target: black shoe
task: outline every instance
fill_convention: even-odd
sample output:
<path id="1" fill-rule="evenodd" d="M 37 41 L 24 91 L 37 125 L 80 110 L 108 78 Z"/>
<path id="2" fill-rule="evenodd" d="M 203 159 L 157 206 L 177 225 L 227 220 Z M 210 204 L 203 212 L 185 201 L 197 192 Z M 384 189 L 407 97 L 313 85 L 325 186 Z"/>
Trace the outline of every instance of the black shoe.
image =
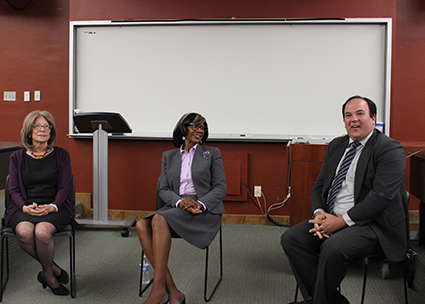
<path id="1" fill-rule="evenodd" d="M 312 299 L 310 299 L 306 301 L 301 301 L 287 303 L 290 304 L 312 304 L 314 303 Z"/>
<path id="2" fill-rule="evenodd" d="M 68 284 L 69 280 L 69 276 L 67 272 L 60 267 L 55 263 L 53 264 L 61 270 L 61 272 L 59 276 L 55 276 L 55 277 L 58 281 L 60 283 L 64 284 Z"/>
<path id="3" fill-rule="evenodd" d="M 42 285 L 45 290 L 46 286 L 50 288 L 52 292 L 56 295 L 67 295 L 69 294 L 69 290 L 64 286 L 61 283 L 60 286 L 57 288 L 51 288 L 47 283 L 45 280 L 45 279 L 42 274 L 42 272 L 39 272 L 37 278 L 37 279 Z"/>
<path id="4" fill-rule="evenodd" d="M 329 303 L 336 304 L 350 304 L 347 298 L 338 292 L 331 298 L 331 302 Z"/>

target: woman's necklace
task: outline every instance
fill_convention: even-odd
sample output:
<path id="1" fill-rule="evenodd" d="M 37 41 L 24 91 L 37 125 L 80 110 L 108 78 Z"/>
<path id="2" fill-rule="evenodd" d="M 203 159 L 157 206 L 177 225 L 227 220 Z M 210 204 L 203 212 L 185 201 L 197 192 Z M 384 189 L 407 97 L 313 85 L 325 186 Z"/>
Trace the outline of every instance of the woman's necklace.
<path id="1" fill-rule="evenodd" d="M 32 151 L 30 151 L 31 156 L 35 158 L 40 159 L 47 155 L 50 150 L 48 149 L 43 153 L 45 154 L 34 154 L 34 152 Z"/>

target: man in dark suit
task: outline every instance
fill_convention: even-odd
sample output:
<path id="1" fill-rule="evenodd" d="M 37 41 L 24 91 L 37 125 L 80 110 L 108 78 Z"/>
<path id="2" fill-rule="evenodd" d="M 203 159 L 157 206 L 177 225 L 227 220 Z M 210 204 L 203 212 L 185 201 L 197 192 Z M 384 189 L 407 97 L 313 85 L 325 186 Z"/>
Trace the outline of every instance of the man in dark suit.
<path id="1" fill-rule="evenodd" d="M 376 105 L 368 98 L 353 95 L 342 106 L 343 118 L 348 135 L 334 139 L 329 144 L 321 171 L 313 187 L 311 198 L 311 207 L 313 218 L 304 221 L 287 230 L 281 237 L 281 244 L 289 260 L 295 277 L 305 301 L 295 303 L 333 304 L 350 303 L 337 289 L 345 276 L 349 262 L 370 254 L 382 252 L 391 260 L 396 262 L 406 259 L 407 241 L 405 203 L 403 199 L 404 189 L 405 154 L 402 146 L 399 142 L 388 137 L 375 129 L 376 117 Z"/>

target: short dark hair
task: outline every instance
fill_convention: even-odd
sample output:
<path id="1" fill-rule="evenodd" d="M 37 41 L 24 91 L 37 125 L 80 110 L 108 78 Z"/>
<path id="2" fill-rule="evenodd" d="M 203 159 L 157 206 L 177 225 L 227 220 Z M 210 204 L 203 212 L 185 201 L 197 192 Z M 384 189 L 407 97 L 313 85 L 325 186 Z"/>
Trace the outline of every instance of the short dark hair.
<path id="1" fill-rule="evenodd" d="M 207 139 L 209 134 L 208 129 L 208 125 L 205 118 L 201 115 L 197 113 L 191 112 L 193 113 L 188 113 L 183 115 L 177 123 L 174 129 L 173 134 L 173 145 L 178 148 L 180 148 L 184 142 L 184 141 L 183 137 L 187 136 L 188 132 L 187 127 L 190 123 L 203 124 L 204 124 L 205 128 L 204 135 L 200 143 L 202 145 Z"/>
<path id="2" fill-rule="evenodd" d="M 377 109 L 376 105 L 370 98 L 359 96 L 361 95 L 355 95 L 347 99 L 347 101 L 343 104 L 342 108 L 342 112 L 343 118 L 344 120 L 345 114 L 345 110 L 347 103 L 354 99 L 358 98 L 362 99 L 366 101 L 368 105 L 370 114 L 369 114 L 372 119 L 375 115 L 376 117 Z"/>

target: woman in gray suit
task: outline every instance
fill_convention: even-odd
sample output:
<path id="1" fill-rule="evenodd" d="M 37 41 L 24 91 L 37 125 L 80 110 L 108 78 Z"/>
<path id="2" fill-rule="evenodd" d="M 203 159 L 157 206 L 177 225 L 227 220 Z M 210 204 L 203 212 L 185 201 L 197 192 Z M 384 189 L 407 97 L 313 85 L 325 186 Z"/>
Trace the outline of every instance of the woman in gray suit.
<path id="1" fill-rule="evenodd" d="M 157 211 L 147 216 L 138 222 L 136 226 L 141 245 L 148 258 L 155 270 L 155 278 L 150 294 L 143 304 L 171 304 L 186 303 L 185 295 L 178 290 L 167 266 L 171 244 L 171 232 L 175 233 L 191 244 L 204 250 L 211 243 L 220 228 L 222 215 L 225 211 L 222 201 L 227 192 L 224 169 L 220 149 L 213 147 L 206 147 L 202 145 L 208 137 L 208 125 L 204 117 L 197 113 L 189 113 L 182 116 L 178 122 L 173 132 L 173 144 L 177 149 L 163 152 L 161 174 L 158 182 L 157 195 Z"/>

